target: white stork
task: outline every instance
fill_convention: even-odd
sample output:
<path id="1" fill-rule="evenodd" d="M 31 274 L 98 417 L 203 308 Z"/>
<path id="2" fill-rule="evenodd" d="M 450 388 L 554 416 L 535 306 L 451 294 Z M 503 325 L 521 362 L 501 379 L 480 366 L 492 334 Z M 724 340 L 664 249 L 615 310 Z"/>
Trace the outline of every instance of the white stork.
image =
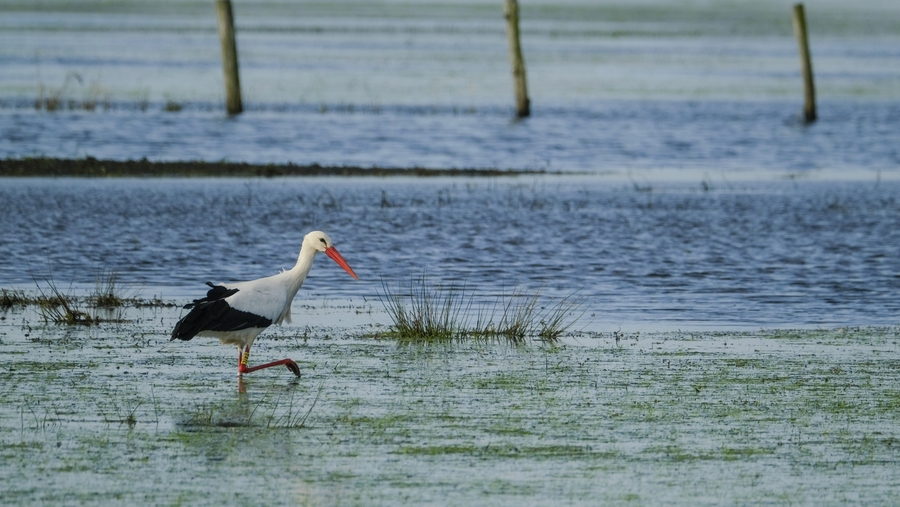
<path id="1" fill-rule="evenodd" d="M 305 235 L 296 265 L 291 269 L 272 276 L 249 281 L 215 285 L 205 282 L 211 287 L 205 298 L 195 300 L 183 308 L 192 310 L 176 324 L 172 332 L 171 339 L 189 340 L 196 336 L 209 336 L 218 338 L 221 343 L 235 345 L 239 348 L 238 375 L 283 364 L 299 378 L 300 372 L 298 365 L 290 358 L 251 367 L 247 366 L 251 347 L 256 337 L 273 323 L 291 322 L 290 310 L 292 301 L 311 269 L 315 255 L 322 251 L 350 274 L 355 280 L 359 278 L 334 247 L 328 235 L 320 231 L 315 231 Z"/>

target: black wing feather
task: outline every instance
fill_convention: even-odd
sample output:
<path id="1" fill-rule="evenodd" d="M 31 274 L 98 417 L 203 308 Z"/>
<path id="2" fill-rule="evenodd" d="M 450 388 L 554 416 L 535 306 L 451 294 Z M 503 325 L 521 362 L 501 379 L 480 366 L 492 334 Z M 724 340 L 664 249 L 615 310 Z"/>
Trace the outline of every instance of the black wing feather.
<path id="1" fill-rule="evenodd" d="M 209 303 L 224 299 L 238 292 L 239 290 L 235 288 L 230 289 L 224 286 L 211 284 L 213 283 L 208 281 L 204 283 L 211 288 L 207 293 L 207 297 L 200 299 L 196 299 L 191 303 L 184 305 L 183 309 L 190 309 L 202 303 Z"/>
<path id="2" fill-rule="evenodd" d="M 273 323 L 270 319 L 252 313 L 234 309 L 224 299 L 238 292 L 238 289 L 214 285 L 209 282 L 205 283 L 211 287 L 205 298 L 195 300 L 183 308 L 192 310 L 178 322 L 172 332 L 171 339 L 189 340 L 202 331 L 234 331 L 254 327 L 267 327 Z"/>

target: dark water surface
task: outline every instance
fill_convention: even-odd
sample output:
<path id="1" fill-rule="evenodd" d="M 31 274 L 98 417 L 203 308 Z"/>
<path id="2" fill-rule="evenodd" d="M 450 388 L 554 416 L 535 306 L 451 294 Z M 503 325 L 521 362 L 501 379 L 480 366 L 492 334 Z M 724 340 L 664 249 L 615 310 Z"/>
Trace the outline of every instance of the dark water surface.
<path id="1" fill-rule="evenodd" d="M 187 299 L 203 292 L 202 282 L 240 280 L 268 275 L 293 265 L 304 233 L 317 228 L 328 232 L 362 280 L 356 283 L 325 259 L 319 259 L 300 295 L 308 297 L 377 299 L 382 279 L 394 285 L 426 272 L 433 279 L 463 281 L 486 299 L 520 285 L 556 298 L 576 292 L 586 298 L 592 325 L 608 331 L 620 326 L 648 329 L 731 327 L 799 327 L 896 324 L 900 318 L 900 184 L 894 181 L 832 182 L 799 180 L 731 181 L 723 176 L 690 182 L 613 179 L 595 176 L 492 179 L 332 179 L 226 180 L 169 179 L 83 180 L 4 179 L 0 186 L 0 287 L 34 288 L 33 278 L 52 277 L 60 287 L 89 291 L 101 269 L 119 273 L 119 282 L 144 294 Z"/>
<path id="2" fill-rule="evenodd" d="M 219 112 L 191 109 L 175 112 L 126 110 L 101 112 L 67 111 L 48 113 L 25 108 L 0 109 L 0 157 L 43 156 L 69 158 L 192 160 L 395 167 L 530 169 L 624 174 L 628 171 L 729 172 L 841 174 L 874 179 L 878 171 L 893 175 L 900 174 L 900 102 L 868 101 L 834 101 L 820 105 L 820 120 L 808 127 L 795 120 L 799 105 L 784 101 L 750 102 L 714 101 L 653 101 L 623 100 L 554 107 L 536 107 L 532 118 L 516 123 L 505 108 L 400 107 L 326 110 L 303 106 L 269 105 L 230 119 Z"/>

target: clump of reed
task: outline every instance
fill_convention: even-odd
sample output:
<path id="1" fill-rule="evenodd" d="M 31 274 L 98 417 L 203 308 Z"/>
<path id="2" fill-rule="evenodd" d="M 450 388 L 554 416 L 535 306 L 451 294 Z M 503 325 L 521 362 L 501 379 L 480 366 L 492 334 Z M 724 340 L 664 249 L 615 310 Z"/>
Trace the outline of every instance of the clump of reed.
<path id="1" fill-rule="evenodd" d="M 173 100 L 168 100 L 164 107 L 164 111 L 169 112 L 178 112 L 182 110 L 184 106 L 180 103 Z"/>
<path id="2" fill-rule="evenodd" d="M 75 297 L 61 292 L 56 286 L 52 279 L 48 278 L 44 280 L 47 283 L 49 292 L 45 292 L 41 285 L 36 283 L 40 296 L 37 300 L 41 315 L 45 322 L 51 322 L 56 324 L 75 325 L 91 325 L 100 323 L 100 319 L 89 314 L 88 312 L 81 310 Z"/>
<path id="3" fill-rule="evenodd" d="M 382 303 L 393 321 L 393 331 L 398 339 L 406 341 L 448 341 L 459 337 L 467 332 L 467 315 L 472 303 L 471 297 L 466 304 L 466 287 L 452 284 L 430 284 L 425 275 L 417 280 L 411 280 L 407 287 L 407 293 L 401 294 L 392 291 L 388 284 L 382 279 L 384 295 L 380 295 Z"/>
<path id="4" fill-rule="evenodd" d="M 0 289 L 0 310 L 9 310 L 16 307 L 36 306 L 40 307 L 69 305 L 74 308 L 78 306 L 79 302 L 86 302 L 89 307 L 99 309 L 109 309 L 129 306 L 137 308 L 154 307 L 173 307 L 181 306 L 173 301 L 165 300 L 156 295 L 148 299 L 126 296 L 121 293 L 116 276 L 112 274 L 111 278 L 98 278 L 96 287 L 90 295 L 82 297 L 54 292 L 52 288 L 45 292 L 38 286 L 38 293 L 36 294 L 14 289 Z"/>
<path id="5" fill-rule="evenodd" d="M 34 102 L 35 109 L 51 112 L 59 110 L 73 110 L 96 111 L 100 105 L 105 111 L 111 109 L 110 93 L 96 82 L 90 85 L 86 90 L 82 88 L 84 95 L 82 99 L 78 100 L 68 94 L 71 86 L 80 87 L 85 83 L 82 77 L 78 72 L 68 72 L 60 88 L 45 87 L 42 83 L 39 87 L 38 94 Z"/>
<path id="6" fill-rule="evenodd" d="M 585 301 L 574 294 L 564 297 L 556 303 L 542 306 L 541 290 L 530 292 L 522 288 L 516 288 L 510 295 L 502 294 L 492 303 L 476 303 L 475 291 L 455 284 L 442 282 L 432 283 L 424 274 L 409 281 L 404 290 L 395 291 L 382 279 L 383 294 L 379 294 L 381 301 L 393 323 L 388 334 L 402 341 L 433 342 L 461 341 L 466 339 L 489 340 L 504 340 L 518 345 L 532 339 L 555 342 L 575 324 L 583 314 Z"/>
<path id="7" fill-rule="evenodd" d="M 518 287 L 508 296 L 500 295 L 491 309 L 490 318 L 484 319 L 479 316 L 476 326 L 469 333 L 474 336 L 483 336 L 487 338 L 503 338 L 514 343 L 522 343 L 531 337 L 549 342 L 556 341 L 575 324 L 583 314 L 585 301 L 573 293 L 550 305 L 541 306 L 541 290 L 530 292 Z M 495 324 L 493 316 L 501 309 L 498 320 Z"/>
<path id="8" fill-rule="evenodd" d="M 27 306 L 30 302 L 29 298 L 25 295 L 24 291 L 0 289 L 0 308 L 7 309 L 18 306 Z"/>
<path id="9" fill-rule="evenodd" d="M 16 299 L 23 304 L 36 304 L 39 308 L 41 315 L 45 322 L 64 325 L 92 325 L 101 323 L 104 319 L 81 308 L 78 296 L 67 294 L 59 290 L 52 277 L 48 277 L 43 280 L 47 287 L 46 291 L 36 279 L 35 282 L 39 295 L 33 298 L 28 298 L 22 293 L 16 294 Z M 123 297 L 117 284 L 118 274 L 110 269 L 98 272 L 95 281 L 95 290 L 85 298 L 81 298 L 82 302 L 86 301 L 89 306 L 95 309 L 104 309 L 119 308 L 132 301 Z M 4 297 L 8 293 L 4 290 Z M 108 320 L 118 320 L 114 318 Z"/>
<path id="10" fill-rule="evenodd" d="M 115 271 L 109 270 L 101 270 L 95 278 L 95 288 L 88 298 L 93 306 L 101 308 L 117 308 L 125 305 L 127 301 L 117 285 L 118 275 Z"/>

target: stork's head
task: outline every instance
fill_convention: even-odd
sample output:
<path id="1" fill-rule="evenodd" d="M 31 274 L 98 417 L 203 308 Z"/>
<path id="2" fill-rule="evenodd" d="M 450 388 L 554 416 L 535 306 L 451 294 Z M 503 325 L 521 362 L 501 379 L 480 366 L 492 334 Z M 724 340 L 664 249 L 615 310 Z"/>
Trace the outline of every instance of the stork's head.
<path id="1" fill-rule="evenodd" d="M 321 231 L 315 231 L 308 233 L 304 238 L 302 248 L 311 248 L 318 252 L 323 252 L 349 273 L 354 279 L 358 279 L 357 276 L 334 246 L 329 236 L 325 233 Z"/>
<path id="2" fill-rule="evenodd" d="M 333 244 L 329 236 L 325 233 L 321 231 L 314 231 L 309 233 L 304 237 L 303 246 L 313 248 L 320 252 L 325 252 L 329 247 L 333 247 Z"/>

